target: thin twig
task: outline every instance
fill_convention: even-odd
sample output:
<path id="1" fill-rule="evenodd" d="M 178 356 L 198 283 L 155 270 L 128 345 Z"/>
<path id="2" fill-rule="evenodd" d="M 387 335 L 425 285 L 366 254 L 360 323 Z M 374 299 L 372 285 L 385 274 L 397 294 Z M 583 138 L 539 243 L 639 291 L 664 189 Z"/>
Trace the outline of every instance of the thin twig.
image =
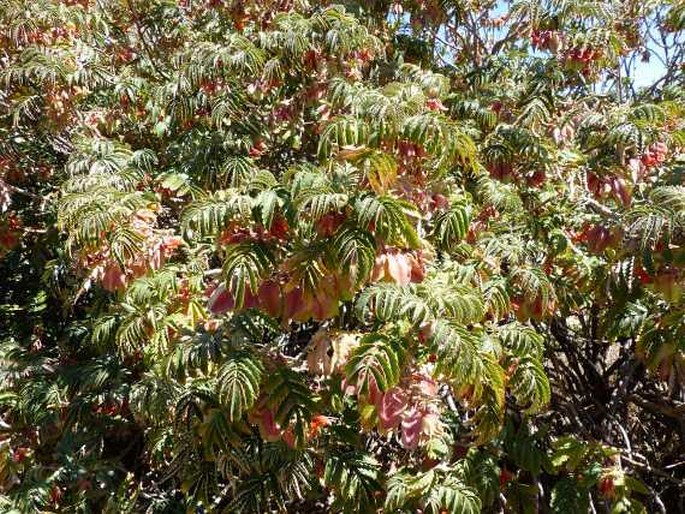
<path id="1" fill-rule="evenodd" d="M 138 12 L 134 4 L 134 0 L 127 0 L 127 4 L 131 12 L 136 30 L 143 46 L 144 46 L 146 52 L 154 69 L 161 75 L 165 75 L 161 71 L 155 59 L 154 54 L 144 34 L 140 25 Z"/>
<path id="2" fill-rule="evenodd" d="M 39 200 L 41 201 L 46 200 L 46 197 L 35 194 L 31 192 L 10 184 L 4 183 L 4 186 L 11 191 L 19 194 L 27 196 L 35 200 Z"/>
<path id="3" fill-rule="evenodd" d="M 631 458 L 627 456 L 623 456 L 622 459 L 636 467 L 646 471 L 662 478 L 677 485 L 680 488 L 685 488 L 685 482 L 670 475 L 662 470 L 653 467 L 649 464 L 642 463 Z"/>

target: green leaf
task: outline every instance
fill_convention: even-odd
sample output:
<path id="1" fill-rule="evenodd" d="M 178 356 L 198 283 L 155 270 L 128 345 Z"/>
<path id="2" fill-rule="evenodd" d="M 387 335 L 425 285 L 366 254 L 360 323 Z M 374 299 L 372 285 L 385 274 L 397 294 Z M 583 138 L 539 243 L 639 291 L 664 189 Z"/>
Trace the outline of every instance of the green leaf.
<path id="1" fill-rule="evenodd" d="M 223 268 L 223 275 L 226 281 L 227 288 L 232 294 L 235 300 L 235 305 L 238 310 L 242 307 L 247 290 L 255 294 L 261 282 L 273 268 L 273 258 L 271 250 L 264 243 L 253 241 L 248 241 L 230 245 L 225 250 L 225 258 Z"/>
<path id="2" fill-rule="evenodd" d="M 366 319 L 372 314 L 378 321 L 393 321 L 408 320 L 417 326 L 423 325 L 431 320 L 433 316 L 428 303 L 413 292 L 411 287 L 404 287 L 387 283 L 380 283 L 368 287 L 360 294 L 356 306 L 357 311 L 362 319 Z"/>
<path id="3" fill-rule="evenodd" d="M 254 200 L 254 206 L 258 209 L 260 216 L 260 220 L 266 229 L 269 229 L 273 220 L 276 209 L 279 205 L 281 203 L 278 194 L 272 190 L 266 190 L 260 192 Z"/>
<path id="4" fill-rule="evenodd" d="M 433 235 L 439 248 L 447 251 L 452 248 L 462 240 L 467 235 L 472 214 L 472 209 L 466 202 L 456 202 L 448 211 L 441 213 L 436 217 Z"/>
<path id="5" fill-rule="evenodd" d="M 535 359 L 528 357 L 524 357 L 518 361 L 515 372 L 510 378 L 510 385 L 512 392 L 520 404 L 524 405 L 528 404 L 527 413 L 533 413 L 539 411 L 548 404 L 551 398 L 551 392 L 549 380 L 545 373 L 541 362 Z"/>
<path id="6" fill-rule="evenodd" d="M 297 448 L 302 448 L 306 442 L 309 425 L 312 415 L 316 406 L 317 398 L 301 374 L 288 368 L 280 367 L 267 376 L 263 388 L 266 398 L 267 406 L 274 412 L 274 420 L 283 427 L 292 427 L 294 441 Z"/>
<path id="7" fill-rule="evenodd" d="M 193 201 L 183 212 L 181 222 L 182 231 L 185 237 L 189 239 L 197 237 L 203 238 L 209 236 L 216 236 L 234 220 L 251 218 L 253 199 L 234 190 L 222 190 Z"/>
<path id="8" fill-rule="evenodd" d="M 388 244 L 402 246 L 410 248 L 419 248 L 420 240 L 414 228 L 409 220 L 408 215 L 417 216 L 416 208 L 411 203 L 386 195 L 382 196 L 366 195 L 357 200 L 354 205 L 354 210 L 360 225 L 365 228 L 371 229 Z"/>
<path id="9" fill-rule="evenodd" d="M 380 466 L 374 457 L 360 451 L 351 450 L 341 452 L 333 451 L 328 455 L 325 465 L 323 479 L 325 485 L 334 491 L 334 502 L 333 506 L 338 512 L 351 513 L 364 513 L 373 514 L 376 510 L 376 501 L 375 492 L 381 489 L 380 478 Z"/>
<path id="10" fill-rule="evenodd" d="M 412 502 L 420 498 L 430 490 L 436 479 L 436 475 L 432 470 L 425 473 L 421 473 L 417 475 L 405 470 L 400 470 L 388 478 L 387 487 L 387 494 L 384 507 L 387 512 L 395 512 L 406 507 L 408 502 Z"/>
<path id="11" fill-rule="evenodd" d="M 374 266 L 376 253 L 375 242 L 371 234 L 363 230 L 360 230 L 349 225 L 346 225 L 338 230 L 331 244 L 338 269 L 343 270 L 349 274 L 355 284 L 360 284 L 366 281 L 370 275 Z"/>
<path id="12" fill-rule="evenodd" d="M 345 367 L 347 379 L 350 383 L 357 385 L 361 394 L 369 394 L 370 380 L 373 379 L 380 390 L 385 391 L 397 384 L 404 364 L 406 350 L 402 341 L 380 333 L 370 333 L 361 338 L 359 346 L 354 350 Z"/>
<path id="13" fill-rule="evenodd" d="M 570 478 L 563 478 L 556 483 L 551 492 L 550 507 L 553 512 L 561 514 L 576 514 L 580 512 L 587 512 L 589 508 L 588 495 L 587 490 L 578 486 L 576 481 Z"/>
<path id="14" fill-rule="evenodd" d="M 209 410 L 205 415 L 202 422 L 198 428 L 198 432 L 201 438 L 205 454 L 206 460 L 213 460 L 218 452 L 225 451 L 229 445 L 237 446 L 241 444 L 240 436 L 231 425 L 230 419 L 223 410 L 214 408 Z"/>
<path id="15" fill-rule="evenodd" d="M 479 514 L 482 509 L 482 504 L 475 490 L 467 486 L 455 478 L 449 477 L 438 483 L 423 501 L 424 512 L 435 514 L 446 511 L 450 514 Z"/>
<path id="16" fill-rule="evenodd" d="M 510 323 L 497 328 L 497 333 L 504 347 L 518 357 L 530 357 L 538 360 L 542 358 L 544 347 L 544 341 L 542 336 L 531 327 L 517 323 Z"/>
<path id="17" fill-rule="evenodd" d="M 242 418 L 243 414 L 253 406 L 259 394 L 263 371 L 261 363 L 256 357 L 248 353 L 241 352 L 230 356 L 220 367 L 217 374 L 217 394 L 219 399 L 227 408 L 227 414 L 229 422 L 235 422 Z"/>

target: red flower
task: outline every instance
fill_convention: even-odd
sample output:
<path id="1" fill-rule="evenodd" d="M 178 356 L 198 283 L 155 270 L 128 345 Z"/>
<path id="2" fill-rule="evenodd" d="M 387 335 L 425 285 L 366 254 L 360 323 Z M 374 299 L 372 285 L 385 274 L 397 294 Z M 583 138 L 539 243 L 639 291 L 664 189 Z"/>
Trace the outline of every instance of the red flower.
<path id="1" fill-rule="evenodd" d="M 616 199 L 620 201 L 625 208 L 630 207 L 632 199 L 632 189 L 623 178 L 618 177 L 614 177 L 611 181 L 612 190 Z"/>
<path id="2" fill-rule="evenodd" d="M 252 157 L 260 157 L 261 155 L 265 153 L 267 147 L 263 140 L 259 139 L 255 141 L 255 142 L 251 149 L 249 151 L 249 156 Z"/>
<path id="3" fill-rule="evenodd" d="M 27 448 L 20 447 L 15 450 L 12 455 L 12 460 L 16 463 L 20 463 L 25 460 L 26 456 L 27 456 L 28 452 Z"/>
<path id="4" fill-rule="evenodd" d="M 444 195 L 439 193 L 434 193 L 431 197 L 430 201 L 432 209 L 441 210 L 445 210 L 449 208 L 449 202 Z"/>
<path id="5" fill-rule="evenodd" d="M 289 448 L 295 448 L 295 436 L 294 431 L 292 426 L 288 426 L 282 434 L 283 440 Z"/>
<path id="6" fill-rule="evenodd" d="M 383 398 L 383 394 L 380 390 L 374 377 L 369 377 L 368 382 L 368 399 L 369 403 L 378 407 L 380 405 Z"/>
<path id="7" fill-rule="evenodd" d="M 418 283 L 422 282 L 425 278 L 426 274 L 426 270 L 425 263 L 423 257 L 419 251 L 417 256 L 411 255 L 407 256 L 411 265 L 411 270 L 410 281 L 413 283 Z"/>

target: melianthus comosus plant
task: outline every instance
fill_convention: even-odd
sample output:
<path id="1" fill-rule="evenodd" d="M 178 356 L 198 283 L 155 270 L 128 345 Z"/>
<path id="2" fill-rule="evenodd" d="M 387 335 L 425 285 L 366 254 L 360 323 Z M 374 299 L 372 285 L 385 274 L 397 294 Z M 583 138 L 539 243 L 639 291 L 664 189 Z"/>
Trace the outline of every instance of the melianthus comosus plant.
<path id="1" fill-rule="evenodd" d="M 607 19 L 640 24 L 650 12 L 626 13 L 621 5 L 515 2 L 505 19 L 494 18 L 494 3 L 436 2 L 333 6 L 293 2 L 111 2 L 8 2 L 0 15 L 3 41 L 0 206 L 4 214 L 0 230 L 7 284 L 3 287 L 2 428 L 4 440 L 0 470 L 3 508 L 20 511 L 216 512 L 386 512 L 583 511 L 589 508 L 638 511 L 676 501 L 680 485 L 669 460 L 685 443 L 670 431 L 683 413 L 683 236 L 685 197 L 682 184 L 683 94 L 674 71 L 665 88 L 625 102 L 620 86 L 605 95 L 592 91 L 621 56 L 640 48 L 632 33 L 621 25 L 607 29 Z M 635 408 L 643 409 L 668 440 L 658 449 L 636 433 Z M 682 27 L 683 10 L 665 5 L 664 35 Z M 506 24 L 501 42 L 489 47 L 478 31 Z M 461 46 L 457 55 L 441 54 L 439 42 Z M 397 31 L 403 20 L 412 22 L 413 36 Z"/>

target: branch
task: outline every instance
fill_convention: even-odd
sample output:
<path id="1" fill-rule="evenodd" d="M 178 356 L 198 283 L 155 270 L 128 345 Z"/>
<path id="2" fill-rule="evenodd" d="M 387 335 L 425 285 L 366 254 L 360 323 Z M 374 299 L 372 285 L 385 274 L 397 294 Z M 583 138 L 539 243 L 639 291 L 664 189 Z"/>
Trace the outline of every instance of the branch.
<path id="1" fill-rule="evenodd" d="M 585 198 L 584 202 L 606 216 L 614 219 L 618 218 L 618 215 L 612 211 L 607 207 L 601 204 L 595 200 L 591 198 Z"/>
<path id="2" fill-rule="evenodd" d="M 152 50 L 147 41 L 140 25 L 139 19 L 139 15 L 136 9 L 134 4 L 134 0 L 126 0 L 128 7 L 131 12 L 134 24 L 139 37 L 142 43 L 149 58 L 150 62 L 157 73 L 164 76 L 159 67 L 154 57 Z"/>
<path id="3" fill-rule="evenodd" d="M 629 401 L 653 414 L 661 414 L 674 419 L 682 423 L 683 418 L 685 415 L 685 404 L 681 403 L 674 405 L 669 405 L 661 403 L 657 403 L 643 398 L 635 394 L 627 396 L 628 401 Z"/>
<path id="4" fill-rule="evenodd" d="M 46 197 L 38 195 L 24 189 L 12 185 L 5 182 L 4 186 L 12 192 L 24 195 L 29 197 L 35 200 L 43 201 L 47 199 Z"/>
<path id="5" fill-rule="evenodd" d="M 653 474 L 673 483 L 678 485 L 681 489 L 683 486 L 683 481 L 679 479 L 672 476 L 663 470 L 652 467 L 649 463 L 643 463 L 635 460 L 627 456 L 623 455 L 620 457 L 625 461 L 638 468 Z"/>

